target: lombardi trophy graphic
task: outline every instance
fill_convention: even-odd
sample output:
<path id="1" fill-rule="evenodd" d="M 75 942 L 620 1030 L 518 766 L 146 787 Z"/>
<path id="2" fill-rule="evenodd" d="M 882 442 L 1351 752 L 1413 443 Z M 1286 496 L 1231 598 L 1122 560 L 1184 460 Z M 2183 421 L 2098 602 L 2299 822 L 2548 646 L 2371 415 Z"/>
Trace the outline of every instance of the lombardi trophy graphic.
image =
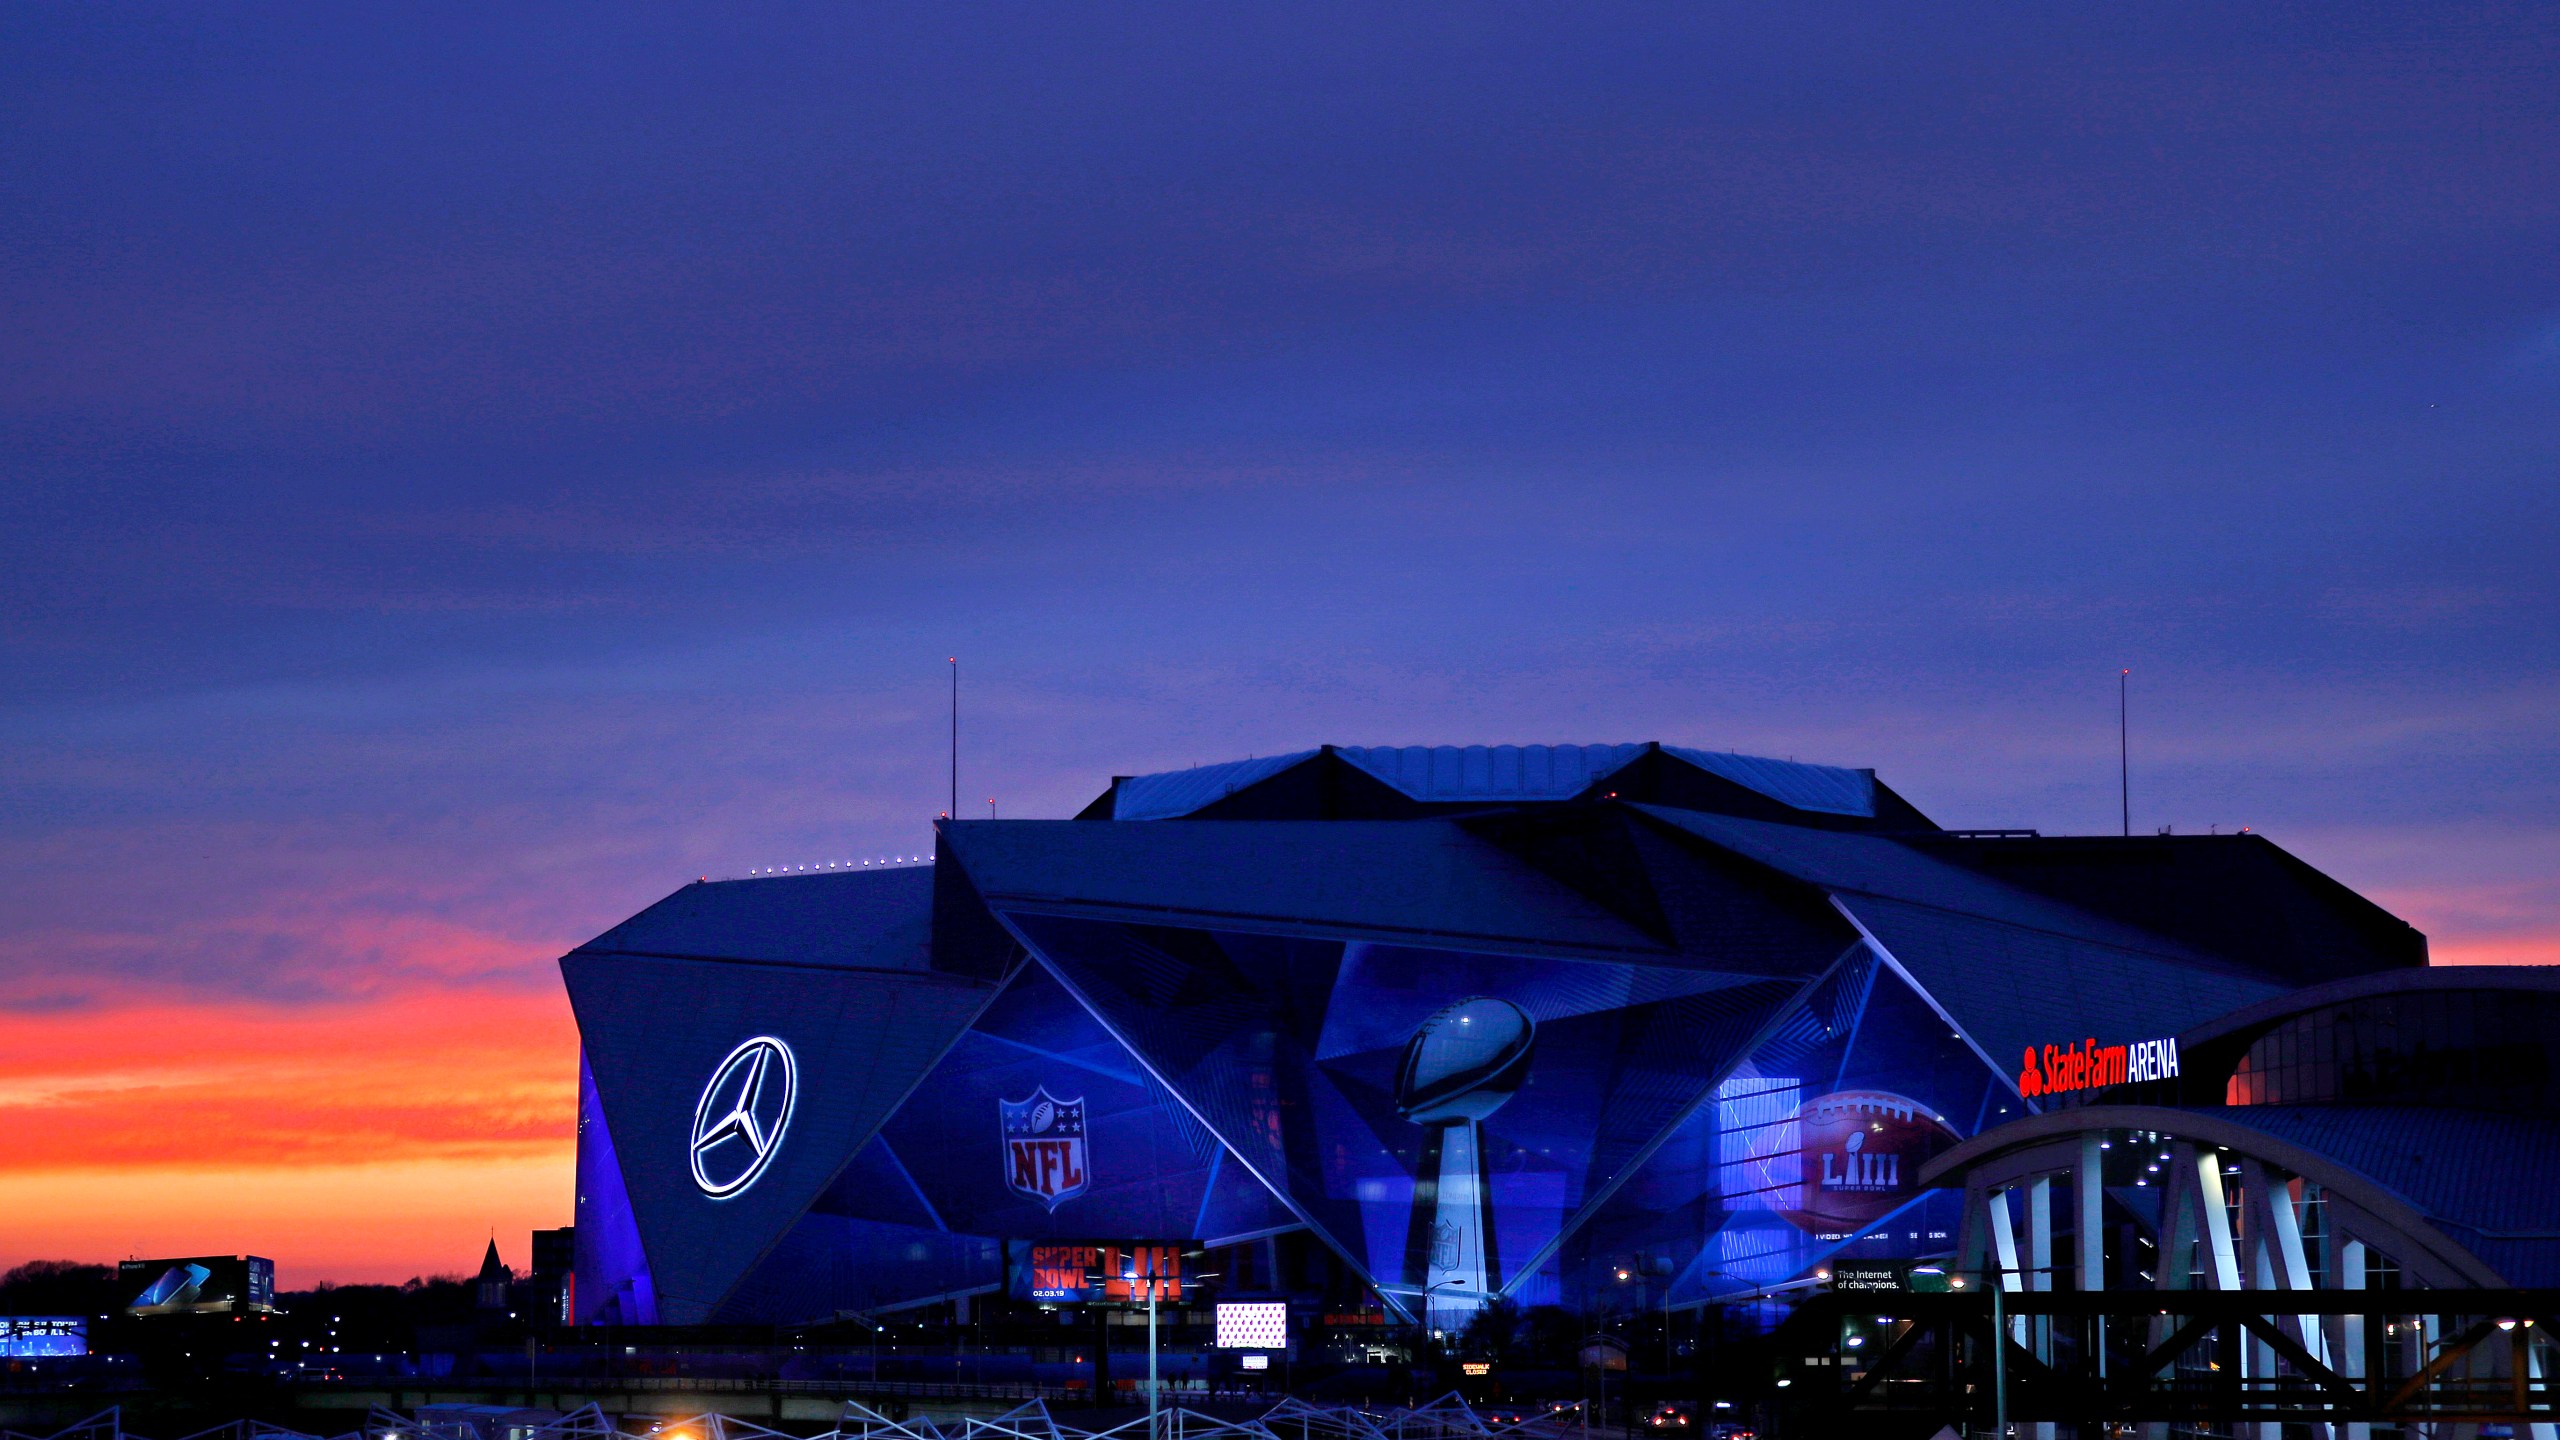
<path id="1" fill-rule="evenodd" d="M 1428 1129 L 1417 1170 L 1406 1271 L 1424 1289 L 1427 1322 L 1436 1328 L 1455 1328 L 1487 1299 L 1499 1278 L 1487 1172 L 1479 1126 L 1516 1093 L 1525 1074 L 1536 1030 L 1529 1016 L 1506 1000 L 1478 995 L 1449 1005 L 1419 1025 L 1408 1043 L 1397 1079 L 1396 1098 L 1401 1116 Z"/>

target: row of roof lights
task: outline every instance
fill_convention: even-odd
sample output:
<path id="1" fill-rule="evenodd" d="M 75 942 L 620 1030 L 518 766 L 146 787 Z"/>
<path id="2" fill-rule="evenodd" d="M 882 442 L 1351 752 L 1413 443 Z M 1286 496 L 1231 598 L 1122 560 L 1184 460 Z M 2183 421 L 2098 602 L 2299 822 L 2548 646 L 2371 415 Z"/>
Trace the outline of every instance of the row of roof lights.
<path id="1" fill-rule="evenodd" d="M 767 876 L 784 874 L 815 873 L 828 871 L 934 863 L 931 855 L 911 855 L 858 860 L 836 861 L 754 868 L 745 873 L 750 876 Z"/>

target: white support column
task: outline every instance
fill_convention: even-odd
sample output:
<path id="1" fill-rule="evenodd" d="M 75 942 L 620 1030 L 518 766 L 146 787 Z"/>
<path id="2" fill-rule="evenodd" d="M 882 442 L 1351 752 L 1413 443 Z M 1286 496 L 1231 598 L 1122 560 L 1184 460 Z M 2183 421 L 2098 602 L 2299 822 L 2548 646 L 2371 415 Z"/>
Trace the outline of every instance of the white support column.
<path id="1" fill-rule="evenodd" d="M 2440 1340 L 2439 1317 L 2431 1313 L 2420 1316 L 2415 1341 L 2415 1353 L 2406 1373 L 2413 1375 L 2436 1357 Z M 2432 1421 L 2420 1428 L 2431 1440 L 2442 1433 Z"/>
<path id="2" fill-rule="evenodd" d="M 2029 1288 L 2038 1292 L 2050 1292 L 2054 1287 L 2054 1253 L 2052 1175 L 2036 1175 L 2028 1185 L 2028 1236 Z M 2031 1327 L 2033 1351 L 2039 1360 L 2052 1364 L 2051 1317 L 2039 1317 Z M 2054 1422 L 2036 1422 L 2032 1428 L 2033 1440 L 2054 1440 Z"/>
<path id="3" fill-rule="evenodd" d="M 2202 1237 L 2201 1203 L 2191 1166 L 2171 1161 L 2160 1177 L 2162 1217 L 2159 1252 L 2155 1260 L 2156 1285 L 2164 1289 L 2188 1289 L 2196 1266 L 2196 1249 Z M 2165 1333 L 2153 1336 L 2154 1345 L 2166 1339 Z"/>
<path id="4" fill-rule="evenodd" d="M 2193 1176 L 2197 1194 L 2198 1219 L 2207 1277 L 2213 1289 L 2230 1292 L 2244 1289 L 2240 1260 L 2231 1227 L 2219 1156 L 2208 1147 L 2186 1146 L 2182 1148 L 2183 1168 Z M 2264 1347 L 2259 1342 L 2242 1346 L 2244 1367 L 2254 1357 L 2252 1352 Z M 2279 1440 L 2262 1435 L 2262 1440 Z"/>
<path id="5" fill-rule="evenodd" d="M 2185 1290 L 2192 1287 L 2191 1273 L 2202 1234 L 2202 1202 L 2190 1156 L 2184 1147 L 2176 1147 L 2162 1157 L 2156 1183 L 2160 1189 L 2159 1247 L 2154 1259 L 2154 1285 L 2163 1290 Z M 2148 1321 L 2146 1345 L 2154 1347 L 2167 1342 L 2174 1322 L 2165 1316 Z M 2169 1440 L 2169 1424 L 2152 1420 L 2142 1425 L 2142 1440 Z M 2160 1138 L 2145 1141 L 2144 1164 L 2148 1173 L 2154 1157 L 2162 1155 Z"/>
<path id="6" fill-rule="evenodd" d="M 2280 1179 L 2261 1164 L 2244 1161 L 2247 1177 L 2263 1196 L 2263 1212 L 2269 1220 L 2269 1244 L 2277 1273 L 2283 1288 L 2306 1291 L 2313 1288 L 2306 1247 L 2289 1180 Z M 2330 1363 L 2326 1342 L 2317 1316 L 2295 1315 L 2293 1333 L 2313 1358 L 2324 1364 Z"/>
<path id="7" fill-rule="evenodd" d="M 2076 1288 L 2085 1293 L 2105 1290 L 2104 1247 L 2104 1182 L 2101 1137 L 2093 1133 L 2082 1136 L 2078 1165 L 2073 1176 L 2073 1196 L 2076 1212 L 2075 1247 Z M 2102 1316 L 2093 1322 L 2089 1331 L 2096 1351 L 2092 1359 L 2095 1374 L 2102 1378 L 2107 1374 L 2105 1320 Z"/>
<path id="8" fill-rule="evenodd" d="M 2073 1177 L 2073 1193 L 2076 1210 L 2076 1288 L 2086 1293 L 2105 1290 L 2104 1253 L 2104 1204 L 2103 1153 L 2099 1135 L 2091 1134 L 2082 1137 L 2078 1166 Z"/>
<path id="9" fill-rule="evenodd" d="M 2252 1161 L 2242 1160 L 2239 1240 L 2243 1250 L 2243 1274 L 2246 1287 L 2263 1293 L 2288 1289 L 2275 1257 L 2264 1173 Z M 2263 1385 L 2275 1379 L 2278 1369 L 2277 1355 L 2272 1344 L 2252 1334 L 2244 1343 L 2242 1359 L 2244 1379 Z M 2260 1440 L 2282 1440 L 2282 1425 L 2278 1422 L 2259 1422 L 2255 1428 Z"/>
<path id="10" fill-rule="evenodd" d="M 2186 1146 L 2187 1169 L 2195 1177 L 2199 1215 L 2200 1239 L 2206 1251 L 2206 1272 L 2214 1289 L 2236 1291 L 2244 1288 L 2217 1154 L 2209 1149 Z"/>
<path id="11" fill-rule="evenodd" d="M 2335 1288 L 2348 1291 L 2362 1291 L 2367 1288 L 2367 1249 L 2362 1241 L 2336 1237 L 2333 1222 L 2332 1239 L 2336 1260 L 2332 1270 Z M 2342 1317 L 2339 1335 L 2339 1367 L 2342 1374 L 2353 1380 L 2363 1379 L 2365 1360 L 2365 1318 L 2359 1314 Z M 2370 1423 L 2359 1421 L 2348 1423 L 2345 1440 L 2370 1440 Z"/>
<path id="12" fill-rule="evenodd" d="M 2285 1289 L 2272 1254 L 2264 1203 L 2258 1187 L 2244 1179 L 2242 1190 L 2242 1238 L 2249 1258 L 2245 1274 L 2249 1287 L 2262 1293 Z M 2277 1377 L 2277 1357 L 2272 1344 L 2252 1334 L 2243 1345 L 2243 1377 L 2265 1383 Z M 2284 1440 L 2282 1423 L 2262 1420 L 2255 1427 L 2260 1440 Z"/>
<path id="13" fill-rule="evenodd" d="M 2544 1373 L 2540 1352 L 2542 1346 L 2538 1338 L 2529 1336 L 2525 1349 L 2525 1361 L 2528 1380 L 2539 1381 Z M 2560 1440 L 2560 1426 L 2549 1422 L 2530 1422 L 2528 1426 L 2528 1440 Z"/>
<path id="14" fill-rule="evenodd" d="M 2028 1246 L 2029 1288 L 2039 1292 L 2052 1290 L 2054 1262 L 2053 1255 L 2052 1176 L 2040 1175 L 2030 1181 L 2028 1188 Z"/>
<path id="15" fill-rule="evenodd" d="M 1964 1211 L 1959 1230 L 1958 1273 L 1969 1276 L 1986 1275 L 1990 1267 L 1987 1211 L 1987 1188 L 1978 1182 L 1970 1182 L 1966 1190 Z"/>
<path id="16" fill-rule="evenodd" d="M 2008 1191 L 2002 1187 L 1985 1191 L 1984 1211 L 1991 1248 L 1991 1256 L 2001 1288 L 2014 1293 L 2022 1288 L 2017 1244 L 2008 1205 Z"/>
<path id="17" fill-rule="evenodd" d="M 1996 1188 L 1986 1191 L 1984 1211 L 1993 1259 L 1998 1271 L 1997 1283 L 2004 1292 L 2017 1293 L 2023 1288 L 2023 1277 L 2020 1272 L 2019 1253 L 2006 1189 Z M 2025 1317 L 2011 1315 L 2007 1321 L 2011 1338 L 2021 1345 L 2026 1343 Z"/>

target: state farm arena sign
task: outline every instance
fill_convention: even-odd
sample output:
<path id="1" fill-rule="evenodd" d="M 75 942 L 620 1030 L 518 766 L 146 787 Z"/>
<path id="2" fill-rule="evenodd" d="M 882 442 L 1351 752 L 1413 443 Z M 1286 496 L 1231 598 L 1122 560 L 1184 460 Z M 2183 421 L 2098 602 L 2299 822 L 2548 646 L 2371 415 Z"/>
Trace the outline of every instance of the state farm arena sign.
<path id="1" fill-rule="evenodd" d="M 2075 1045 L 2050 1045 L 2026 1048 L 2018 1081 L 2019 1095 L 2029 1099 L 2124 1084 L 2175 1078 L 2180 1074 L 2177 1041 L 2172 1037 L 2125 1044 L 2101 1045 L 2093 1036 Z"/>

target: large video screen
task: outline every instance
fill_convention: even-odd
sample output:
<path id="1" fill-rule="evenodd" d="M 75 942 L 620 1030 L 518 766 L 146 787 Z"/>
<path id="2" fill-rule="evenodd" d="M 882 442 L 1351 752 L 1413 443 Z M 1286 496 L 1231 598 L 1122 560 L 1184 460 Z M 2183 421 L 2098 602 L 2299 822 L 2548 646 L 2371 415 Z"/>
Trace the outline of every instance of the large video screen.
<path id="1" fill-rule="evenodd" d="M 1224 1349 L 1278 1350 L 1286 1347 L 1287 1305 L 1282 1302 L 1231 1302 L 1217 1304 L 1215 1311 L 1215 1346 Z"/>
<path id="2" fill-rule="evenodd" d="M 257 1256 L 205 1256 L 150 1260 L 126 1260 L 119 1264 L 119 1279 L 129 1297 L 125 1308 L 129 1314 L 219 1313 L 274 1309 L 273 1261 Z"/>
<path id="3" fill-rule="evenodd" d="M 1012 1278 L 1012 1294 L 1035 1302 L 1143 1306 L 1152 1298 L 1159 1306 L 1182 1303 L 1187 1292 L 1186 1242 L 1113 1242 L 1091 1243 L 1033 1242 L 1016 1247 L 1020 1258 Z"/>
<path id="4" fill-rule="evenodd" d="M 36 1358 L 81 1356 L 89 1354 L 86 1317 L 24 1317 L 0 1316 L 0 1358 Z"/>

